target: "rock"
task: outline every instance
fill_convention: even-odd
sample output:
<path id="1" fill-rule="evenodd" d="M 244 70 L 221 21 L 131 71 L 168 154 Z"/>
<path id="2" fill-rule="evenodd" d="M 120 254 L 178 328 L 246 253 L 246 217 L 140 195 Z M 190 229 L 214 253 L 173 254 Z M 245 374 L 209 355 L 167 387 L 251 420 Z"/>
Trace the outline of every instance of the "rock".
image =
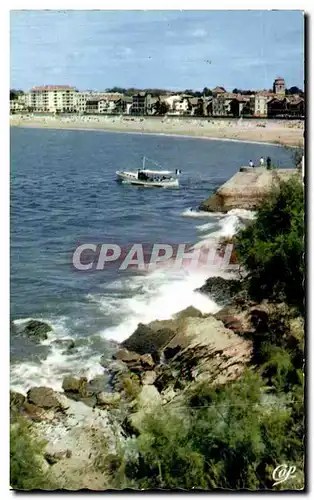
<path id="1" fill-rule="evenodd" d="M 284 169 L 268 170 L 265 168 L 259 168 L 241 167 L 239 172 L 238 172 L 219 188 L 216 191 L 209 199 L 201 203 L 200 208 L 202 210 L 216 212 L 226 212 L 232 209 L 239 208 L 251 210 L 256 209 L 265 196 L 270 192 L 274 185 L 278 185 L 281 180 L 287 179 L 295 175 L 300 178 L 297 169 Z"/>
<path id="2" fill-rule="evenodd" d="M 178 375 L 170 364 L 165 364 L 167 365 L 160 366 L 159 369 L 156 379 L 154 383 L 154 384 L 160 393 L 166 388 L 171 385 L 173 387 L 175 383 Z M 179 352 L 180 348 L 176 351 Z"/>
<path id="3" fill-rule="evenodd" d="M 223 383 L 232 378 L 236 378 L 250 360 L 252 355 L 252 342 L 240 337 L 229 329 L 225 328 L 224 324 L 213 316 L 203 318 L 191 317 L 185 320 L 176 336 L 171 340 L 165 349 L 165 358 L 169 350 L 176 353 L 168 362 L 168 366 L 161 367 L 161 372 L 154 385 L 161 390 L 165 390 L 170 385 L 175 388 L 178 383 L 183 385 L 192 380 L 206 380 L 217 383 Z"/>
<path id="4" fill-rule="evenodd" d="M 35 422 L 52 421 L 54 417 L 54 415 L 52 412 L 48 412 L 41 408 L 27 401 L 26 400 L 21 409 L 21 413 L 25 415 L 26 417 Z"/>
<path id="5" fill-rule="evenodd" d="M 221 277 L 217 276 L 215 277 L 211 277 L 207 279 L 205 283 L 199 290 L 201 292 L 205 294 L 210 295 L 213 300 L 219 304 L 223 305 L 231 303 L 232 299 L 241 289 L 243 285 L 242 285 L 241 281 L 233 279 L 225 279 Z"/>
<path id="6" fill-rule="evenodd" d="M 161 404 L 162 400 L 161 396 L 159 392 L 155 386 L 151 385 L 144 385 L 141 390 L 136 400 L 137 406 L 140 409 L 154 408 L 157 405 Z"/>
<path id="7" fill-rule="evenodd" d="M 141 378 L 141 381 L 142 385 L 153 385 L 155 382 L 157 378 L 157 375 L 155 371 L 149 370 L 151 371 L 148 371 L 144 372 Z"/>
<path id="8" fill-rule="evenodd" d="M 86 394 L 87 378 L 83 377 L 79 378 L 74 377 L 69 375 L 69 376 L 64 377 L 62 387 L 65 393 L 74 393 L 79 394 L 83 396 Z"/>
<path id="9" fill-rule="evenodd" d="M 139 354 L 135 352 L 129 351 L 126 349 L 120 349 L 111 357 L 115 360 L 118 360 L 128 364 L 128 363 L 132 363 L 136 362 L 140 360 L 140 354 Z"/>
<path id="10" fill-rule="evenodd" d="M 140 357 L 141 366 L 142 366 L 144 370 L 151 370 L 154 368 L 155 364 L 153 359 L 151 355 L 149 354 L 145 354 Z"/>
<path id="11" fill-rule="evenodd" d="M 70 351 L 75 348 L 75 341 L 69 338 L 64 338 L 66 339 L 60 339 L 54 340 L 51 344 L 65 349 L 65 351 Z"/>
<path id="12" fill-rule="evenodd" d="M 239 310 L 236 306 L 226 306 L 223 308 L 214 315 L 215 319 L 222 321 L 225 327 L 240 335 L 244 333 L 249 333 L 253 332 L 251 323 L 250 316 L 248 312 Z"/>
<path id="13" fill-rule="evenodd" d="M 49 464 L 49 465 L 53 465 L 57 463 L 58 461 L 66 458 L 70 458 L 72 455 L 72 454 L 71 450 L 63 450 L 65 451 L 61 451 L 52 453 L 46 452 L 44 456 L 44 457 Z"/>
<path id="14" fill-rule="evenodd" d="M 97 404 L 101 406 L 114 407 L 119 407 L 119 406 L 121 399 L 121 395 L 118 393 L 101 392 L 97 394 Z"/>
<path id="15" fill-rule="evenodd" d="M 179 324 L 174 320 L 165 320 L 161 321 L 155 321 L 146 325 L 139 323 L 138 327 L 132 335 L 122 343 L 123 347 L 132 351 L 134 351 L 140 354 L 151 354 L 155 361 L 159 362 L 159 357 L 155 356 L 171 339 L 175 334 Z"/>
<path id="16" fill-rule="evenodd" d="M 106 392 L 108 389 L 110 384 L 109 383 L 109 376 L 106 372 L 106 374 L 96 376 L 94 379 L 90 380 L 86 386 L 86 390 L 88 394 L 91 394 L 96 395 L 101 392 Z"/>
<path id="17" fill-rule="evenodd" d="M 203 317 L 203 315 L 201 311 L 192 306 L 190 306 L 185 309 L 177 313 L 173 316 L 174 319 L 179 320 L 183 319 L 187 317 Z"/>
<path id="18" fill-rule="evenodd" d="M 53 408 L 60 408 L 61 406 L 57 396 L 53 389 L 45 387 L 35 387 L 28 390 L 27 396 L 28 402 L 33 404 L 40 408 L 48 409 Z"/>
<path id="19" fill-rule="evenodd" d="M 30 320 L 26 325 L 23 330 L 23 333 L 27 334 L 30 338 L 34 340 L 39 342 L 47 339 L 48 338 L 48 334 L 51 330 L 52 332 L 52 327 L 46 323 L 41 321 L 35 320 Z"/>

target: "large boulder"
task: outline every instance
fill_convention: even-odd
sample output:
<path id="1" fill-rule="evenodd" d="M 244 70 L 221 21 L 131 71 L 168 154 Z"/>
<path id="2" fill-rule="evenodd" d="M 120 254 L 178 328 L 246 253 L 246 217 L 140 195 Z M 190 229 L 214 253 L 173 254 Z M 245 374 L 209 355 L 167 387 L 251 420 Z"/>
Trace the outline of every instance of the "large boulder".
<path id="1" fill-rule="evenodd" d="M 36 320 L 30 320 L 24 327 L 23 331 L 28 337 L 37 342 L 45 341 L 48 337 L 48 332 L 52 331 L 52 327 L 48 324 L 44 322 Z"/>
<path id="2" fill-rule="evenodd" d="M 237 378 L 251 358 L 252 352 L 252 344 L 250 341 L 240 337 L 231 330 L 226 328 L 222 322 L 218 320 L 213 316 L 203 318 L 186 318 L 179 331 L 172 339 L 164 349 L 164 354 L 171 369 L 170 376 L 170 380 L 173 379 L 172 384 L 179 382 L 195 380 L 207 380 L 214 383 L 223 383 L 230 379 Z M 154 384 L 158 386 L 158 378 Z M 167 385 L 163 383 L 163 391 Z M 169 352 L 171 355 L 169 359 Z"/>
<path id="3" fill-rule="evenodd" d="M 121 400 L 121 395 L 118 393 L 101 392 L 97 394 L 97 404 L 104 407 L 111 408 L 118 408 Z"/>
<path id="4" fill-rule="evenodd" d="M 33 404 L 40 408 L 48 409 L 55 408 L 59 408 L 61 407 L 59 399 L 57 394 L 53 389 L 46 387 L 35 387 L 28 390 L 27 396 L 28 402 Z"/>
<path id="5" fill-rule="evenodd" d="M 233 297 L 242 290 L 242 285 L 241 281 L 233 279 L 225 279 L 218 276 L 208 278 L 203 286 L 198 290 L 201 292 L 210 296 L 213 300 L 219 304 L 223 305 L 231 303 Z"/>

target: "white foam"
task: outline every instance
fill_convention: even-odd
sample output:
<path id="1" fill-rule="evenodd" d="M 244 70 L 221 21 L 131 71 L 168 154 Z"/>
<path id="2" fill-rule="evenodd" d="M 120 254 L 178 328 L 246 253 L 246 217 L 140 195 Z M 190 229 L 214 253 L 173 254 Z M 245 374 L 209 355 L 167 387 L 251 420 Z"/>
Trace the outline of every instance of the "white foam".
<path id="1" fill-rule="evenodd" d="M 185 210 L 179 215 L 186 217 L 203 218 L 209 217 L 213 217 L 214 214 L 210 212 L 198 210 L 195 210 L 191 208 L 189 208 Z"/>
<path id="2" fill-rule="evenodd" d="M 53 346 L 46 359 L 36 362 L 24 362 L 17 364 L 11 365 L 11 387 L 18 392 L 26 393 L 31 387 L 38 386 L 50 387 L 58 391 L 62 391 L 62 382 L 65 375 L 70 374 L 80 376 L 86 376 L 89 380 L 99 374 L 103 374 L 104 370 L 99 363 L 100 354 L 89 356 L 86 348 L 80 348 L 76 354 L 64 355 L 62 349 Z M 84 350 L 87 359 L 84 360 Z"/>
<path id="3" fill-rule="evenodd" d="M 108 339 L 112 339 L 121 342 L 130 336 L 136 328 L 139 322 L 146 323 L 158 319 L 170 319 L 174 313 L 178 312 L 192 305 L 204 313 L 217 312 L 219 308 L 216 303 L 207 296 L 195 291 L 195 289 L 200 288 L 208 277 L 208 273 L 200 270 L 192 274 L 183 270 L 175 271 L 170 269 L 166 270 L 157 270 L 152 273 L 145 276 L 134 278 L 138 282 L 142 280 L 143 289 L 145 293 L 135 294 L 132 298 L 124 299 L 124 307 L 125 315 L 120 324 L 117 326 L 104 330 L 103 336 Z"/>

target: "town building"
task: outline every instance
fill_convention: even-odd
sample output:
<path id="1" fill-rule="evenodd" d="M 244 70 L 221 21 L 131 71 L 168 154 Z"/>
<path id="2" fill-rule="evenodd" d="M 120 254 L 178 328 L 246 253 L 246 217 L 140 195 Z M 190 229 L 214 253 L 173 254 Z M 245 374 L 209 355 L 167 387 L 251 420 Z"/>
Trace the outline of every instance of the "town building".
<path id="1" fill-rule="evenodd" d="M 223 87 L 220 87 L 218 86 L 213 89 L 212 90 L 212 94 L 215 98 L 216 97 L 227 92 L 226 91 Z"/>
<path id="2" fill-rule="evenodd" d="M 77 90 L 73 87 L 64 85 L 47 85 L 45 86 L 35 87 L 28 92 L 25 103 L 28 108 L 32 111 L 53 113 L 60 112 L 75 112 Z"/>
<path id="3" fill-rule="evenodd" d="M 151 94 L 144 92 L 137 92 L 139 93 L 133 95 L 132 98 L 132 106 L 130 110 L 131 114 L 136 115 L 143 115 L 152 114 L 153 110 L 152 108 L 154 103 L 152 103 L 152 98 Z"/>
<path id="4" fill-rule="evenodd" d="M 115 98 L 122 98 L 124 94 L 118 93 L 110 93 L 103 91 L 90 91 L 86 90 L 88 91 L 83 91 L 77 92 L 75 100 L 75 107 L 77 112 L 83 115 L 86 111 L 86 105 L 88 101 L 89 101 L 104 99 L 108 98 L 111 99 L 111 97 L 114 102 Z"/>
<path id="5" fill-rule="evenodd" d="M 304 101 L 303 97 L 297 96 L 292 96 L 286 97 L 278 96 L 271 99 L 268 103 L 268 118 L 284 118 L 288 117 L 303 118 L 305 110 Z"/>
<path id="6" fill-rule="evenodd" d="M 261 93 L 256 93 L 255 95 L 251 96 L 250 101 L 251 112 L 253 116 L 267 117 L 267 102 L 269 98 Z"/>
<path id="7" fill-rule="evenodd" d="M 103 97 L 93 97 L 88 99 L 85 104 L 85 109 L 84 113 L 89 114 L 122 114 L 126 112 L 127 108 L 127 104 L 131 104 L 128 98 L 122 97 L 118 95 L 112 95 L 108 94 Z"/>

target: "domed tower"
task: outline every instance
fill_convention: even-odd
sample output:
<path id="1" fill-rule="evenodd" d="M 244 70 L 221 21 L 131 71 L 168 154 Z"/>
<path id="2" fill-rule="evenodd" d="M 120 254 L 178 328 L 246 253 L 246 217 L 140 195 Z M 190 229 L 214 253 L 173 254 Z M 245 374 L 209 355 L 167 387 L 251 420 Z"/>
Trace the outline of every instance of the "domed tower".
<path id="1" fill-rule="evenodd" d="M 285 94 L 286 84 L 285 86 L 285 81 L 283 78 L 279 77 L 277 77 L 274 81 L 273 88 L 273 92 L 276 94 L 283 95 Z"/>

